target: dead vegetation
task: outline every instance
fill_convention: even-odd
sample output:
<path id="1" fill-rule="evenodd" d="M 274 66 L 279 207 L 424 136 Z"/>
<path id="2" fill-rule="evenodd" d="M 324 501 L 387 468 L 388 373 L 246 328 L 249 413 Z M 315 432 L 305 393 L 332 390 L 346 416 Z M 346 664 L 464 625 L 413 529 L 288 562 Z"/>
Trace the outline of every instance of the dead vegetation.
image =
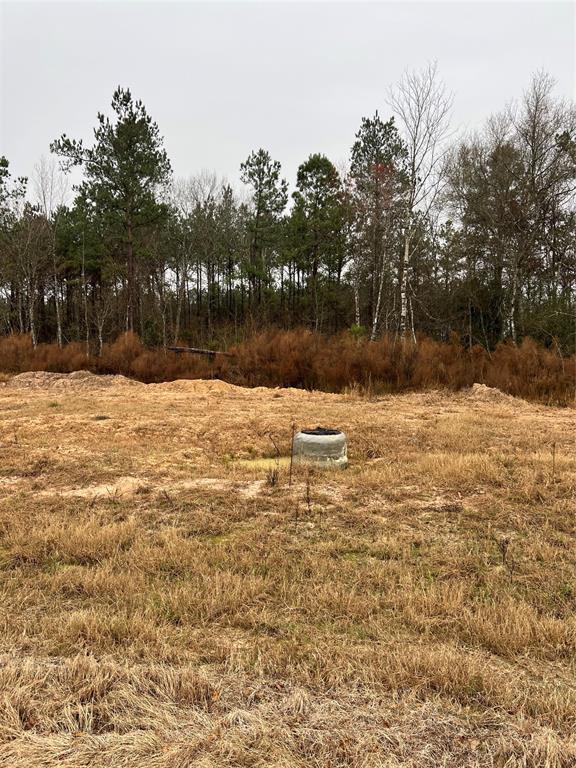
<path id="1" fill-rule="evenodd" d="M 368 398 L 286 390 L 246 389 L 215 381 L 144 385 L 86 375 L 63 378 L 18 376 L 0 391 L 0 764 L 1 768 L 63 767 L 166 768 L 256 766 L 568 768 L 576 764 L 575 608 L 576 446 L 573 410 L 533 405 L 482 386 L 451 395 L 439 392 Z M 322 422 L 344 429 L 350 439 L 349 470 L 310 474 L 296 466 L 290 487 L 286 462 L 277 461 L 273 483 L 261 459 L 287 453 L 292 429 Z"/>
<path id="2" fill-rule="evenodd" d="M 390 335 L 374 342 L 352 337 L 348 332 L 329 338 L 304 330 L 282 331 L 274 330 L 254 335 L 231 349 L 233 356 L 210 358 L 145 348 L 134 334 L 124 334 L 112 343 L 104 345 L 101 356 L 87 355 L 85 345 L 73 342 L 60 349 L 56 344 L 41 344 L 34 348 L 29 336 L 8 336 L 0 339 L 0 372 L 19 373 L 32 371 L 62 373 L 77 371 L 80 377 L 88 372 L 128 377 L 145 383 L 171 381 L 178 379 L 221 379 L 240 386 L 290 387 L 335 392 L 354 391 L 374 396 L 388 393 L 434 389 L 460 390 L 478 383 L 511 395 L 548 404 L 573 405 L 576 391 L 576 356 L 562 356 L 556 347 L 547 349 L 526 338 L 521 345 L 501 344 L 492 353 L 481 347 L 464 348 L 456 338 L 450 343 L 442 343 L 429 338 L 421 338 L 416 345 L 403 344 Z M 30 386 L 42 381 L 29 375 Z"/>

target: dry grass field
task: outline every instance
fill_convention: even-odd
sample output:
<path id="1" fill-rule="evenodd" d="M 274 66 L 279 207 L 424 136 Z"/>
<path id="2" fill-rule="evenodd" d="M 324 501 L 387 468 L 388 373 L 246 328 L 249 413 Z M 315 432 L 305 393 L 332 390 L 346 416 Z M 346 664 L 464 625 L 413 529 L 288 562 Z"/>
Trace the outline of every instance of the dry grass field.
<path id="1" fill-rule="evenodd" d="M 576 411 L 533 405 L 480 386 L 455 395 L 434 392 L 374 398 L 268 389 L 243 389 L 215 381 L 144 385 L 112 377 L 37 373 L 14 378 L 0 387 L 0 767 L 5 768 L 147 768 L 276 767 L 561 768 L 576 765 Z M 292 421 L 298 426 L 338 426 L 350 436 L 349 469 L 325 473 L 298 468 L 289 487 L 287 466 L 281 464 L 278 479 L 261 458 L 288 451 Z"/>

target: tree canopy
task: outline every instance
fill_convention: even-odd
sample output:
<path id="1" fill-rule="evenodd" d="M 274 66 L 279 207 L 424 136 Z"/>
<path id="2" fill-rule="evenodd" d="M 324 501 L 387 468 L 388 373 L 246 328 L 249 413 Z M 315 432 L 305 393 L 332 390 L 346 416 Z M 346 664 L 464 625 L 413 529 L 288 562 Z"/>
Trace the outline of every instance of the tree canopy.
<path id="1" fill-rule="evenodd" d="M 123 87 L 114 92 L 109 112 L 98 113 L 91 143 L 63 135 L 50 146 L 61 167 L 43 161 L 31 186 L 11 175 L 7 158 L 0 158 L 0 326 L 2 333 L 31 333 L 34 342 L 82 340 L 92 352 L 124 330 L 136 330 L 149 345 L 184 341 L 208 343 L 271 324 L 282 327 L 304 326 L 327 334 L 348 328 L 374 339 L 385 333 L 403 337 L 424 333 L 446 341 L 456 334 L 464 343 L 492 348 L 504 339 L 516 342 L 529 335 L 566 353 L 574 349 L 576 310 L 576 114 L 574 106 L 555 97 L 552 79 L 538 73 L 518 102 L 490 117 L 478 132 L 456 139 L 449 126 L 451 100 L 433 66 L 421 72 L 406 74 L 390 98 L 391 114 L 362 117 L 345 165 L 337 167 L 319 146 L 299 165 L 291 191 L 279 163 L 265 148 L 254 149 L 240 165 L 241 190 L 206 170 L 189 179 L 174 179 L 161 131 L 142 103 Z M 76 167 L 81 177 L 71 199 L 57 199 L 58 175 Z"/>

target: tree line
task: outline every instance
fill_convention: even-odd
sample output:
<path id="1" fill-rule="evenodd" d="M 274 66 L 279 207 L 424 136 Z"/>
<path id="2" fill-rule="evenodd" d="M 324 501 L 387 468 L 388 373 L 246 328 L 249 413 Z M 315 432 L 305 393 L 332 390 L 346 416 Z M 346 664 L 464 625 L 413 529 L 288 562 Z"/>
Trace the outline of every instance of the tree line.
<path id="1" fill-rule="evenodd" d="M 378 114 L 362 118 L 345 167 L 339 168 L 321 152 L 311 154 L 299 167 L 291 194 L 279 163 L 264 149 L 254 150 L 240 166 L 241 191 L 206 170 L 189 179 L 175 179 L 158 125 L 130 91 L 119 87 L 113 95 L 110 115 L 99 113 L 90 144 L 63 135 L 50 144 L 51 156 L 39 162 L 31 180 L 12 176 L 7 158 L 0 158 L 0 332 L 30 334 L 33 343 L 83 341 L 92 355 L 123 331 L 135 331 L 147 345 L 167 346 L 181 342 L 213 344 L 268 327 L 302 327 L 329 334 L 345 329 L 373 340 L 387 334 L 410 339 L 422 333 L 444 341 L 456 334 L 463 343 L 492 349 L 501 341 L 531 337 L 566 354 L 574 350 L 576 266 L 576 112 L 573 105 L 555 97 L 553 80 L 543 72 L 534 76 L 526 92 L 472 135 L 457 137 L 450 125 L 452 100 L 433 65 L 405 75 L 389 96 L 390 118 Z M 73 167 L 81 177 L 69 202 L 68 179 Z"/>

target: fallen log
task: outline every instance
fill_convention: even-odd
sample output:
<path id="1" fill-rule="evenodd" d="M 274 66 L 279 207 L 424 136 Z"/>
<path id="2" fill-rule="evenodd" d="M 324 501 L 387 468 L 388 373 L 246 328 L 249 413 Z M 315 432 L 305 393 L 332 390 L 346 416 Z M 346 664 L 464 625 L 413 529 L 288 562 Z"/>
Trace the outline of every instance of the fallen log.
<path id="1" fill-rule="evenodd" d="M 168 350 L 179 354 L 182 353 L 187 353 L 203 355 L 213 357 L 217 356 L 234 357 L 233 353 L 220 351 L 198 348 L 191 347 L 169 346 Z"/>

